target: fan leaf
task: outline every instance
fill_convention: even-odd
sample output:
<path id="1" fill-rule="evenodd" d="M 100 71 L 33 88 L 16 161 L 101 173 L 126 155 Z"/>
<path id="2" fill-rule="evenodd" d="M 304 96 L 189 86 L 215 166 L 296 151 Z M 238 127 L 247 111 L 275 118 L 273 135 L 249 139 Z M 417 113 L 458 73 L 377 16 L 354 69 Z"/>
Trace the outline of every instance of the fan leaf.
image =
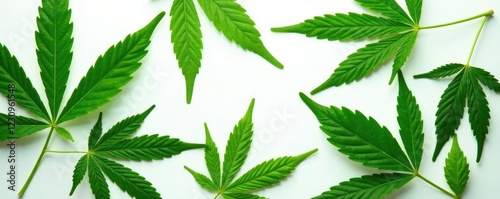
<path id="1" fill-rule="evenodd" d="M 316 149 L 300 155 L 292 157 L 292 156 L 283 157 L 267 161 L 256 166 L 243 175 L 232 183 L 226 190 L 228 192 L 235 192 L 242 193 L 251 192 L 271 186 L 280 182 L 284 179 L 303 161 L 318 150 Z"/>
<path id="2" fill-rule="evenodd" d="M 95 197 L 95 198 L 102 199 L 109 199 L 110 197 L 110 193 L 108 185 L 104 176 L 101 170 L 102 163 L 96 158 L 98 157 L 90 156 L 88 158 L 88 169 L 89 181 L 92 192 Z"/>
<path id="3" fill-rule="evenodd" d="M 370 9 L 383 15 L 396 21 L 399 21 L 403 23 L 410 24 L 414 24 L 414 23 L 407 14 L 399 5 L 395 0 L 354 0 L 364 7 Z"/>
<path id="4" fill-rule="evenodd" d="M 74 142 L 74 140 L 71 134 L 67 129 L 60 127 L 56 127 L 55 130 L 58 135 L 65 139 L 70 140 L 68 141 Z"/>
<path id="5" fill-rule="evenodd" d="M 6 114 L 0 113 L 0 142 L 15 138 L 17 139 L 28 136 L 41 131 L 49 127 L 47 123 L 37 120 L 18 115 L 16 115 L 14 120 Z"/>
<path id="6" fill-rule="evenodd" d="M 5 46 L 0 43 L 0 92 L 6 96 L 9 100 L 10 97 L 8 97 L 12 92 L 16 92 L 14 97 L 17 104 L 35 115 L 40 117 L 44 119 L 45 121 L 50 122 L 50 117 L 38 93 L 27 76 L 24 70 L 20 65 L 16 57 L 11 55 L 9 51 Z M 16 85 L 13 89 L 10 85 Z"/>
<path id="7" fill-rule="evenodd" d="M 457 198 L 461 198 L 461 196 L 464 191 L 468 181 L 469 177 L 470 170 L 469 169 L 469 165 L 465 156 L 459 145 L 457 140 L 457 136 L 455 134 L 453 141 L 452 147 L 445 162 L 445 166 L 444 170 L 446 179 L 448 184 L 453 191 L 457 196 Z"/>
<path id="8" fill-rule="evenodd" d="M 267 198 L 263 197 L 256 195 L 249 194 L 237 193 L 227 193 L 223 195 L 225 199 L 265 199 Z"/>
<path id="9" fill-rule="evenodd" d="M 41 77 L 49 104 L 50 111 L 53 119 L 55 119 L 59 111 L 64 93 L 66 89 L 66 84 L 68 80 L 69 70 L 73 56 L 71 49 L 74 41 L 72 35 L 73 25 L 70 21 L 71 15 L 71 11 L 68 6 L 69 0 L 42 0 L 42 7 L 38 8 L 39 14 L 37 21 L 38 30 L 35 34 L 37 49 L 36 53 L 38 58 L 38 63 L 41 70 Z"/>
<path id="10" fill-rule="evenodd" d="M 318 39 L 326 39 L 331 41 L 336 40 L 346 41 L 351 40 L 356 40 L 370 38 L 374 38 L 392 35 L 403 32 L 412 30 L 413 26 L 396 21 L 384 18 L 363 14 L 352 13 L 344 14 L 338 13 L 334 15 L 327 15 L 315 17 L 312 19 L 306 20 L 302 23 L 290 26 L 277 28 L 272 28 L 272 31 L 277 32 L 290 32 L 304 34 L 308 37 L 315 37 Z"/>
<path id="11" fill-rule="evenodd" d="M 172 31 L 171 40 L 174 45 L 174 52 L 178 61 L 179 67 L 182 67 L 182 72 L 185 77 L 186 85 L 186 97 L 187 103 L 190 103 L 192 98 L 194 84 L 196 76 L 198 73 L 201 66 L 202 50 L 203 47 L 202 42 L 202 35 L 200 27 L 200 22 L 194 5 L 192 0 L 174 0 L 170 13 L 171 18 L 170 29 Z"/>
<path id="12" fill-rule="evenodd" d="M 99 140 L 101 136 L 103 131 L 102 126 L 102 113 L 100 113 L 97 121 L 93 128 L 91 129 L 88 141 L 88 149 L 90 150 L 94 149 L 95 146 Z"/>
<path id="13" fill-rule="evenodd" d="M 339 152 L 348 156 L 351 160 L 362 163 L 363 165 L 384 170 L 413 172 L 413 168 L 407 157 L 402 150 L 396 140 L 386 127 L 382 127 L 372 118 L 368 118 L 358 111 L 354 112 L 346 108 L 339 109 L 333 106 L 329 108 L 316 103 L 301 92 L 300 96 L 304 102 L 316 116 L 321 125 L 321 130 L 329 136 L 328 141 L 333 145 L 339 148 Z"/>
<path id="14" fill-rule="evenodd" d="M 494 77 L 491 73 L 480 68 L 473 67 L 472 70 L 474 72 L 476 79 L 477 79 L 484 85 L 493 91 L 500 94 L 500 84 L 499 80 Z"/>
<path id="15" fill-rule="evenodd" d="M 259 55 L 278 68 L 283 68 L 283 65 L 278 60 L 274 58 L 264 45 L 260 38 L 260 33 L 254 26 L 255 24 L 245 12 L 247 11 L 234 0 L 197 0 L 204 11 L 209 20 L 213 23 L 216 29 L 221 32 L 231 41 L 233 41 L 244 49 L 251 51 Z"/>
<path id="16" fill-rule="evenodd" d="M 384 197 L 392 193 L 411 181 L 414 177 L 413 175 L 405 174 L 393 173 L 395 174 L 378 174 L 363 176 L 359 178 L 353 178 L 348 181 L 342 182 L 339 185 L 331 187 L 330 190 L 323 193 L 319 196 L 312 198 L 315 199 L 329 199 L 333 198 L 340 199 L 379 199 Z"/>
<path id="17" fill-rule="evenodd" d="M 402 45 L 406 43 L 414 37 L 414 33 L 410 32 L 396 35 L 392 37 L 381 40 L 377 42 L 366 45 L 366 47 L 360 49 L 356 52 L 348 56 L 347 59 L 340 63 L 339 67 L 334 72 L 326 81 L 312 91 L 311 94 L 315 94 L 328 88 L 335 86 L 339 86 L 343 84 L 348 84 L 356 80 L 359 80 L 372 72 L 379 67 L 398 51 Z"/>
<path id="18" fill-rule="evenodd" d="M 206 145 L 199 144 L 195 144 L 187 143 L 183 142 L 178 139 L 167 136 L 149 135 L 143 135 L 143 136 L 131 138 L 117 143 L 104 148 L 101 148 L 94 150 L 94 154 L 104 157 L 119 159 L 139 161 L 142 160 L 150 161 L 151 160 L 160 160 L 164 158 L 169 158 L 182 152 L 188 150 L 198 148 L 202 148 Z"/>
<path id="19" fill-rule="evenodd" d="M 404 79 L 403 75 L 400 70 L 398 75 L 399 81 L 399 92 L 397 100 L 398 102 L 397 108 L 398 116 L 398 122 L 400 129 L 400 135 L 407 154 L 415 170 L 418 171 L 421 163 L 423 152 L 424 135 L 423 132 L 423 122 L 421 112 L 418 104 L 415 97 L 409 89 Z"/>
<path id="20" fill-rule="evenodd" d="M 241 168 L 248 154 L 252 142 L 253 128 L 252 116 L 255 99 L 252 100 L 245 115 L 238 123 L 234 128 L 232 133 L 230 134 L 229 139 L 227 143 L 223 162 L 221 184 L 222 188 L 226 188 L 236 175 Z"/>
<path id="21" fill-rule="evenodd" d="M 132 73 L 136 71 L 141 65 L 140 61 L 147 53 L 146 49 L 150 43 L 150 38 L 155 28 L 165 14 L 164 11 L 155 17 L 149 24 L 137 32 L 126 37 L 123 41 L 108 49 L 104 55 L 99 57 L 94 66 L 89 69 L 85 77 L 83 77 L 78 86 L 73 92 L 57 121 L 58 124 L 86 114 L 109 102 L 109 99 L 121 92 L 121 87 L 130 81 Z"/>

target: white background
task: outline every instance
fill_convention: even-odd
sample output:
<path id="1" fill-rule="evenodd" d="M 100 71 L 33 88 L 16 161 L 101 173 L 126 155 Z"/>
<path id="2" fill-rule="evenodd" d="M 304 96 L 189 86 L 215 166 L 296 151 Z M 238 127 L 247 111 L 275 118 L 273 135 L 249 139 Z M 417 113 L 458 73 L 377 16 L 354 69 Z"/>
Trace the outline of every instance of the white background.
<path id="1" fill-rule="evenodd" d="M 251 153 L 238 176 L 265 160 L 288 155 L 297 155 L 316 148 L 320 151 L 298 166 L 289 178 L 278 185 L 256 193 L 271 198 L 311 198 L 350 178 L 380 172 L 352 162 L 326 141 L 315 117 L 297 96 L 299 92 L 307 93 L 327 79 L 340 62 L 365 42 L 332 42 L 310 38 L 297 34 L 272 33 L 269 28 L 295 24 L 312 17 L 330 13 L 368 12 L 352 1 L 332 1 L 238 0 L 255 22 L 264 43 L 271 53 L 285 65 L 284 70 L 279 70 L 257 55 L 243 50 L 229 41 L 213 27 L 197 4 L 197 10 L 200 18 L 204 44 L 202 66 L 196 81 L 192 105 L 186 105 L 184 79 L 175 59 L 170 41 L 169 16 L 165 16 L 155 31 L 149 51 L 135 77 L 111 103 L 103 107 L 105 129 L 127 116 L 142 112 L 153 104 L 157 105 L 137 134 L 161 134 L 179 138 L 183 141 L 201 143 L 205 141 L 203 123 L 207 123 L 222 155 L 231 129 L 244 114 L 252 98 L 256 99 L 253 118 L 255 134 Z M 435 144 L 434 123 L 437 104 L 450 79 L 439 81 L 423 79 L 416 80 L 411 77 L 448 63 L 464 63 L 481 20 L 477 20 L 445 28 L 420 31 L 413 53 L 403 69 L 409 87 L 416 96 L 422 110 L 425 134 L 424 154 L 420 173 L 448 190 L 443 173 L 444 161 L 451 145 L 446 144 L 436 162 L 430 161 Z M 65 100 L 98 56 L 109 47 L 146 24 L 161 11 L 169 12 L 173 0 L 88 0 L 71 2 L 75 42 L 73 46 L 74 55 Z M 344 106 L 362 111 L 366 115 L 374 117 L 380 124 L 386 125 L 399 141 L 396 113 L 397 84 L 388 85 L 391 69 L 390 62 L 362 81 L 323 91 L 311 98 L 325 105 Z M 500 95 L 485 89 L 490 105 L 492 120 L 481 163 L 476 163 L 476 140 L 472 135 L 466 113 L 458 131 L 460 144 L 469 159 L 471 174 L 464 198 L 492 198 L 498 191 L 500 159 L 496 152 L 500 149 Z M 5 44 L 18 59 L 44 100 L 45 96 L 36 60 L 34 36 L 39 0 L 0 0 L 0 43 Z M 202 150 L 191 150 L 169 159 L 151 162 L 121 162 L 139 173 L 149 180 L 164 198 L 198 199 L 213 198 L 215 194 L 204 191 L 182 166 L 186 165 L 197 171 L 207 174 Z M 67 196 L 71 188 L 73 167 L 80 155 L 47 154 L 24 198 L 93 198 L 86 176 L 72 197 Z M 493 9 L 500 12 L 500 1 L 482 0 L 424 1 L 421 25 L 432 25 L 461 19 Z M 500 50 L 500 21 L 494 16 L 487 23 L 477 45 L 471 64 L 486 69 L 500 78 L 499 54 Z M 44 131 L 17 142 L 17 190 L 22 186 L 34 164 L 48 132 Z M 85 150 L 90 127 L 95 123 L 99 110 L 85 117 L 63 124 L 75 137 L 74 144 L 54 136 L 48 148 L 55 150 Z M 389 197 L 411 199 L 448 197 L 419 179 L 416 179 Z M 0 196 L 7 199 L 16 198 L 17 192 L 7 191 L 7 149 L 5 141 L 0 147 Z M 126 194 L 108 180 L 112 198 L 129 198 Z M 4 110 L 8 107 L 5 98 L 0 98 L 0 109 Z"/>

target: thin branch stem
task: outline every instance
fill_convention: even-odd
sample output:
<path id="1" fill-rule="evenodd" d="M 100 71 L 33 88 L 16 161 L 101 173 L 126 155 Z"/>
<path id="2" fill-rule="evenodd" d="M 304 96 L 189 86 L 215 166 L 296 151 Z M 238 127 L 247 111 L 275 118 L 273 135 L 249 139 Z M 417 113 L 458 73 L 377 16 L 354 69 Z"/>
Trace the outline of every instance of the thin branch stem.
<path id="1" fill-rule="evenodd" d="M 17 195 L 21 198 L 31 182 L 34 176 L 40 165 L 42 159 L 45 154 L 46 150 L 52 136 L 53 132 L 55 128 L 53 127 L 51 127 L 50 131 L 46 139 L 45 143 L 41 152 L 28 178 L 23 186 Z"/>
<path id="2" fill-rule="evenodd" d="M 494 11 L 493 10 L 489 10 L 485 12 L 471 17 L 456 21 L 447 23 L 441 24 L 436 25 L 428 26 L 419 27 L 419 29 L 430 29 L 442 27 L 453 25 L 461 23 L 472 20 L 483 17 L 488 16 L 489 16 L 493 15 Z"/>
<path id="3" fill-rule="evenodd" d="M 65 154 L 72 153 L 87 153 L 87 151 L 69 151 L 53 150 L 45 150 L 46 153 L 67 153 Z"/>
<path id="4" fill-rule="evenodd" d="M 449 196 L 455 199 L 460 199 L 456 195 L 448 191 L 441 187 L 424 177 L 418 173 L 417 172 L 416 177 L 418 177 L 422 179 L 422 180 L 439 190 Z"/>
<path id="5" fill-rule="evenodd" d="M 220 193 L 219 193 L 213 198 L 216 199 L 220 196 Z"/>
<path id="6" fill-rule="evenodd" d="M 467 61 L 465 65 L 468 66 L 469 66 L 471 59 L 477 43 L 478 39 L 483 28 L 486 22 L 489 18 L 490 15 L 486 15 L 488 16 L 485 16 L 480 26 L 475 38 L 473 42 L 473 44 L 468 57 Z"/>

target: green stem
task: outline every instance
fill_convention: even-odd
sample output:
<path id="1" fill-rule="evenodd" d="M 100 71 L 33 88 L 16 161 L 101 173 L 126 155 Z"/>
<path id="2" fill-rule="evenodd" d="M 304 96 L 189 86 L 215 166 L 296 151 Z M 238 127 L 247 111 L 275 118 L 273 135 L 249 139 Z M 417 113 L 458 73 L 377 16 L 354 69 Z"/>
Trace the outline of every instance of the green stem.
<path id="1" fill-rule="evenodd" d="M 47 147 L 53 133 L 54 129 L 54 127 L 51 127 L 50 131 L 46 139 L 45 143 L 41 152 L 36 163 L 29 176 L 25 183 L 21 189 L 18 194 L 19 197 L 21 197 L 25 194 L 24 193 L 28 187 L 36 172 L 37 171 L 42 159 L 45 154 Z"/>
<path id="2" fill-rule="evenodd" d="M 485 16 L 480 26 L 475 38 L 473 42 L 473 44 L 468 57 L 467 61 L 465 65 L 468 66 L 469 66 L 471 59 L 477 43 L 478 39 L 483 28 L 490 15 L 486 15 L 488 16 Z"/>
<path id="3" fill-rule="evenodd" d="M 455 199 L 460 199 L 456 195 L 448 191 L 441 187 L 424 177 L 418 173 L 417 172 L 416 177 L 418 177 L 422 179 L 422 180 L 439 190 L 449 196 Z"/>
<path id="4" fill-rule="evenodd" d="M 429 26 L 419 27 L 419 29 L 429 29 L 436 28 L 453 25 L 468 21 L 483 17 L 493 15 L 494 11 L 493 10 L 489 10 L 485 12 L 471 17 L 456 21 L 442 24 Z"/>
<path id="5" fill-rule="evenodd" d="M 87 153 L 87 151 L 68 151 L 52 150 L 45 150 L 46 153 Z"/>
<path id="6" fill-rule="evenodd" d="M 214 198 L 215 199 L 217 199 L 221 194 L 222 193 L 218 193 Z"/>

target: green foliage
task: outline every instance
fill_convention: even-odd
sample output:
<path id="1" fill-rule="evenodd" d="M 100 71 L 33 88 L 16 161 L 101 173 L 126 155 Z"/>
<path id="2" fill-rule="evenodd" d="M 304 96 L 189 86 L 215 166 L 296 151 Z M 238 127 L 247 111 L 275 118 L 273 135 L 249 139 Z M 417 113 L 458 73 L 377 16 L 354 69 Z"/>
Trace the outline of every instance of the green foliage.
<path id="1" fill-rule="evenodd" d="M 419 172 L 423 151 L 423 123 L 418 103 L 406 84 L 401 71 L 398 75 L 399 89 L 397 110 L 398 114 L 398 123 L 400 127 L 400 135 L 404 148 L 400 146 L 389 130 L 381 126 L 372 118 L 368 118 L 358 111 L 354 112 L 346 108 L 328 107 L 318 104 L 301 92 L 300 97 L 315 115 L 321 124 L 320 128 L 328 137 L 328 141 L 339 149 L 340 153 L 347 155 L 351 160 L 361 163 L 366 166 L 394 172 L 369 175 L 351 179 L 332 187 L 314 199 L 339 198 L 364 198 L 368 199 L 377 198 L 382 198 L 396 191 L 409 182 L 415 177 L 419 177 L 441 191 L 454 198 L 461 195 L 460 191 L 455 191 L 455 187 L 461 187 L 467 185 L 467 178 L 456 178 L 445 177 L 455 185 L 451 186 L 456 195 L 445 190 L 421 176 Z M 450 153 L 450 157 L 445 170 L 449 170 L 448 175 L 456 175 L 458 169 L 463 175 L 463 153 L 460 155 L 456 146 Z M 463 187 L 456 189 L 463 191 Z M 459 164 L 458 166 L 450 164 Z"/>
<path id="2" fill-rule="evenodd" d="M 460 64 L 449 64 L 437 68 L 427 73 L 413 76 L 416 78 L 423 78 L 436 79 L 445 78 L 457 74 L 453 79 L 444 92 L 441 97 L 436 114 L 436 128 L 437 140 L 433 158 L 435 160 L 444 146 L 455 133 L 459 126 L 466 106 L 469 114 L 469 120 L 473 133 L 476 138 L 478 147 L 476 162 L 480 161 L 488 129 L 490 117 L 488 103 L 486 96 L 480 83 L 499 94 L 500 83 L 495 77 L 485 70 L 476 67 Z"/>
<path id="3" fill-rule="evenodd" d="M 309 37 L 315 37 L 322 39 L 345 41 L 350 40 L 358 40 L 370 38 L 380 38 L 379 41 L 369 44 L 348 56 L 326 81 L 312 91 L 311 94 L 317 93 L 334 86 L 339 86 L 360 80 L 371 73 L 393 57 L 395 57 L 390 82 L 391 83 L 410 55 L 417 38 L 422 4 L 422 0 L 407 0 L 407 7 L 410 13 L 410 16 L 399 6 L 395 0 L 356 0 L 363 7 L 369 9 L 382 15 L 381 17 L 364 14 L 351 13 L 345 14 L 338 13 L 333 15 L 326 15 L 323 17 L 316 17 L 295 25 L 271 29 L 275 32 L 290 32 L 304 34 Z"/>
<path id="4" fill-rule="evenodd" d="M 207 125 L 205 124 L 206 141 L 205 156 L 205 162 L 209 172 L 210 178 L 185 166 L 187 172 L 190 172 L 198 184 L 209 191 L 218 193 L 216 198 L 221 195 L 227 199 L 259 199 L 265 197 L 249 194 L 252 192 L 272 186 L 282 181 L 303 161 L 318 150 L 316 149 L 297 156 L 288 156 L 269 160 L 256 166 L 235 180 L 236 175 L 240 170 L 248 154 L 252 140 L 253 130 L 252 114 L 254 105 L 253 99 L 245 115 L 234 128 L 228 141 L 221 170 L 220 158 L 217 147 L 210 135 Z"/>
<path id="5" fill-rule="evenodd" d="M 152 107 L 140 114 L 129 117 L 119 122 L 110 129 L 104 134 L 102 134 L 102 114 L 100 114 L 96 123 L 90 132 L 89 139 L 89 148 L 87 153 L 81 157 L 75 166 L 73 174 L 73 185 L 70 194 L 71 196 L 76 188 L 81 182 L 87 170 L 91 189 L 96 198 L 110 198 L 108 186 L 104 177 L 105 175 L 122 190 L 127 192 L 131 196 L 137 198 L 161 198 L 151 183 L 134 171 L 115 161 L 116 160 L 124 160 L 143 161 L 160 160 L 164 158 L 169 158 L 182 152 L 187 150 L 206 147 L 202 144 L 195 144 L 183 142 L 178 139 L 167 136 L 149 135 L 145 135 L 137 137 L 131 137 L 139 128 L 144 120 L 154 107 Z"/>
<path id="6" fill-rule="evenodd" d="M 451 150 L 448 155 L 445 166 L 444 170 L 446 179 L 448 184 L 455 194 L 460 198 L 460 197 L 464 191 L 468 181 L 469 177 L 469 165 L 465 156 L 463 152 L 460 148 L 457 139 L 456 134 L 453 139 L 453 142 Z"/>
<path id="7" fill-rule="evenodd" d="M 171 40 L 174 45 L 174 52 L 186 81 L 186 100 L 188 104 L 191 103 L 195 79 L 201 65 L 202 51 L 202 34 L 200 28 L 200 24 L 195 6 L 191 0 L 174 0 L 172 7 L 170 11 L 171 21 L 170 29 L 172 33 Z M 245 9 L 234 0 L 198 0 L 199 4 L 208 18 L 213 24 L 217 30 L 223 33 L 227 39 L 235 43 L 245 50 L 248 50 L 257 54 L 278 68 L 283 68 L 283 65 L 276 59 L 271 54 L 266 48 L 261 40 L 259 31 L 255 28 L 255 24 L 247 14 Z"/>
<path id="8" fill-rule="evenodd" d="M 49 104 L 49 109 L 46 108 L 30 80 L 16 58 L 10 54 L 9 50 L 0 43 L 0 92 L 8 97 L 11 92 L 9 84 L 15 85 L 16 99 L 17 104 L 40 119 L 33 119 L 22 116 L 16 116 L 17 123 L 20 127 L 16 132 L 15 138 L 21 138 L 41 131 L 49 126 L 55 128 L 57 134 L 66 139 L 72 140 L 71 134 L 59 125 L 64 122 L 83 116 L 109 102 L 111 98 L 121 92 L 121 88 L 129 82 L 133 74 L 141 65 L 140 61 L 147 53 L 146 49 L 150 42 L 150 38 L 155 28 L 165 14 L 160 12 L 148 25 L 135 33 L 128 36 L 122 41 L 109 48 L 104 55 L 99 57 L 94 65 L 88 71 L 62 109 L 62 97 L 65 93 L 72 57 L 71 49 L 73 41 L 72 33 L 74 24 L 70 21 L 71 11 L 68 7 L 68 0 L 61 1 L 51 0 L 42 0 L 42 7 L 38 8 L 39 14 L 37 21 L 38 30 L 35 34 L 37 49 L 38 62 L 41 72 L 41 77 Z M 5 114 L 0 114 L 0 131 L 8 128 Z M 5 141 L 10 136 L 3 134 L 8 131 L 1 132 L 0 141 Z"/>

